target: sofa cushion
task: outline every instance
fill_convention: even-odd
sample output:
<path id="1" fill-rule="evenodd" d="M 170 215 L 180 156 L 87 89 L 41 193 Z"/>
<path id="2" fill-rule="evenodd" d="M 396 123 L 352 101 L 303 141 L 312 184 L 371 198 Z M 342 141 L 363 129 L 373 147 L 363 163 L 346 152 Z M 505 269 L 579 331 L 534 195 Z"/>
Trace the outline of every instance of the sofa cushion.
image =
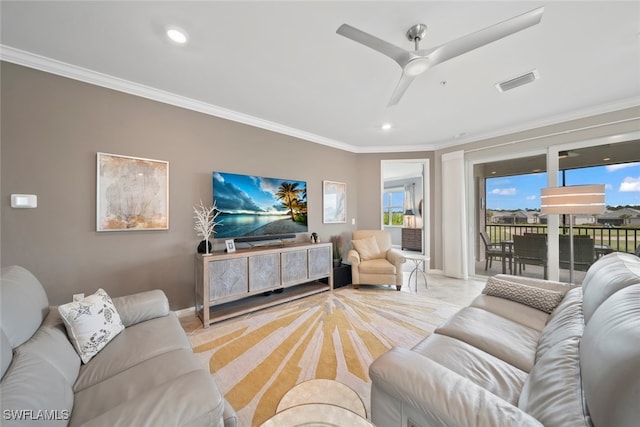
<path id="1" fill-rule="evenodd" d="M 580 358 L 582 370 L 583 384 L 586 400 L 594 425 L 601 426 L 629 427 L 638 425 L 640 417 L 640 285 L 633 285 L 617 292 L 600 305 L 585 328 L 580 349 Z"/>
<path id="2" fill-rule="evenodd" d="M 78 378 L 74 386 L 74 391 L 78 392 L 88 387 L 126 370 L 135 365 L 162 354 L 178 349 L 190 349 L 191 346 L 174 312 L 166 316 L 150 320 L 128 327 L 116 337 L 93 358 L 89 364 L 81 366 Z"/>
<path id="3" fill-rule="evenodd" d="M 201 369 L 177 377 L 170 381 L 150 388 L 128 400 L 124 401 L 104 412 L 89 420 L 85 425 L 95 427 L 129 426 L 144 427 L 169 426 L 208 427 L 212 426 L 221 427 L 224 405 L 223 398 L 211 376 Z M 82 425 L 74 410 L 69 426 L 73 427 Z M 91 402 L 82 402 L 87 404 L 91 406 Z"/>
<path id="4" fill-rule="evenodd" d="M 25 342 L 33 335 L 49 312 L 49 304 L 47 296 L 41 284 L 33 274 L 24 268 L 19 266 L 3 267 L 1 271 L 2 291 L 2 298 L 0 298 L 0 324 L 9 341 L 11 348 L 15 348 Z"/>
<path id="5" fill-rule="evenodd" d="M 423 355 L 445 367 L 472 381 L 479 386 L 502 398 L 511 404 L 516 405 L 527 374 L 521 370 L 485 352 L 462 341 L 440 334 L 433 334 L 414 346 L 412 350 Z"/>
<path id="6" fill-rule="evenodd" d="M 378 426 L 404 426 L 411 425 L 406 418 L 412 419 L 415 425 L 426 426 L 481 426 L 492 427 L 531 426 L 542 427 L 544 426 L 528 414 L 462 376 L 428 358 L 408 349 L 395 347 L 379 357 L 370 365 L 369 374 L 372 381 L 371 394 L 371 420 Z"/>
<path id="7" fill-rule="evenodd" d="M 84 363 L 88 363 L 96 354 L 124 329 L 122 322 L 111 299 L 103 289 L 99 288 L 97 292 L 81 300 L 59 306 L 58 310 L 65 324 L 70 339 Z"/>
<path id="8" fill-rule="evenodd" d="M 56 310 L 51 310 L 41 327 L 36 332 L 31 339 L 15 349 L 14 361 L 3 380 L 2 389 L 3 410 L 29 409 L 36 410 L 58 410 L 50 413 L 55 417 L 61 418 L 60 422 L 65 425 L 74 402 L 72 386 L 77 377 L 81 360 L 67 337 L 64 325 Z"/>
<path id="9" fill-rule="evenodd" d="M 352 240 L 353 248 L 359 253 L 361 260 L 369 260 L 373 259 L 384 258 L 384 254 L 381 251 L 374 236 L 369 237 L 357 240 Z"/>
<path id="10" fill-rule="evenodd" d="M 538 331 L 497 315 L 475 307 L 464 307 L 434 331 L 438 333 L 459 339 L 492 355 L 526 372 L 532 369 L 535 356 L 535 351 L 539 337 Z"/>
<path id="11" fill-rule="evenodd" d="M 587 323 L 600 304 L 617 291 L 631 285 L 640 283 L 640 259 L 634 255 L 618 252 L 614 252 L 603 257 L 596 262 L 587 272 L 582 284 L 584 296 L 583 306 L 585 321 Z"/>
<path id="12" fill-rule="evenodd" d="M 484 294 L 479 294 L 470 304 L 470 306 L 482 309 L 539 331 L 543 330 L 549 317 L 549 314 L 534 308 L 511 300 Z"/>
<path id="13" fill-rule="evenodd" d="M 557 291 L 542 289 L 538 287 L 529 286 L 500 279 L 490 276 L 482 293 L 492 296 L 508 299 L 537 309 L 547 313 L 551 313 L 563 298 L 563 294 Z"/>
<path id="14" fill-rule="evenodd" d="M 80 424 L 97 417 L 124 403 L 144 395 L 147 391 L 163 385 L 169 387 L 176 379 L 195 371 L 199 371 L 206 376 L 207 374 L 189 349 L 178 349 L 157 356 L 135 365 L 92 386 L 86 388 L 76 394 L 73 416 L 73 424 Z M 220 399 L 220 396 L 211 395 L 212 400 Z M 167 369 L 170 365 L 171 369 Z"/>
<path id="15" fill-rule="evenodd" d="M 45 349 L 39 353 L 23 352 L 18 347 L 14 356 L 13 361 L 2 380 L 0 388 L 2 412 L 3 416 L 2 426 L 48 425 L 36 417 L 52 417 L 57 421 L 51 424 L 65 425 L 70 416 L 74 402 L 74 394 L 72 388 L 72 384 L 67 381 L 64 375 L 49 362 L 49 356 Z M 22 421 L 16 417 L 6 417 L 6 414 L 16 413 L 22 409 Z"/>
<path id="16" fill-rule="evenodd" d="M 574 337 L 563 341 L 552 348 L 538 360 L 526 381 L 521 394 L 518 407 L 536 418 L 546 427 L 554 427 L 579 426 L 590 427 L 584 404 L 581 383 L 579 355 L 580 338 Z M 611 425 L 606 423 L 596 425 Z"/>
<path id="17" fill-rule="evenodd" d="M 584 330 L 584 317 L 582 311 L 582 288 L 575 288 L 568 292 L 563 300 L 550 316 L 547 324 L 540 336 L 536 353 L 536 361 L 550 349 L 559 343 L 573 337 L 581 337 Z"/>
<path id="18" fill-rule="evenodd" d="M 64 324 L 57 311 L 52 309 L 41 326 L 31 339 L 16 349 L 16 354 L 29 353 L 36 355 L 46 355 L 47 362 L 64 377 L 67 383 L 73 384 L 77 379 L 81 363 L 80 358 L 67 336 Z"/>

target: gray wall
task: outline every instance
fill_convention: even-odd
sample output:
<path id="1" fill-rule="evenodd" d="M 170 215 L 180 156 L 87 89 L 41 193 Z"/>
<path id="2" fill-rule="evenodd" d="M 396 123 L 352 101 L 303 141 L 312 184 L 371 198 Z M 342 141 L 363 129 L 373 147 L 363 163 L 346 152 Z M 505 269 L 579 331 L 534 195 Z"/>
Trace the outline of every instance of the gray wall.
<path id="1" fill-rule="evenodd" d="M 331 235 L 342 234 L 347 246 L 352 229 L 379 229 L 381 221 L 380 160 L 429 159 L 430 237 L 431 268 L 442 269 L 442 237 L 440 161 L 443 153 L 465 149 L 468 158 L 503 152 L 513 153 L 514 157 L 534 146 L 545 147 L 636 131 L 640 123 L 640 108 L 633 108 L 575 120 L 431 152 L 354 154 L 267 131 L 3 62 L 0 71 L 1 120 L 0 151 L 1 160 L 0 259 L 2 266 L 17 264 L 30 268 L 43 282 L 53 305 L 69 301 L 73 293 L 90 293 L 101 287 L 114 296 L 156 288 L 165 289 L 173 310 L 193 306 L 193 259 L 198 239 L 193 228 L 193 207 L 201 199 L 206 203 L 212 202 L 210 174 L 213 170 L 307 180 L 310 216 L 309 231 L 316 231 L 325 242 Z M 170 231 L 95 233 L 95 164 L 97 151 L 170 161 Z M 348 183 L 348 224 L 322 224 L 322 180 L 334 180 Z M 10 193 L 38 194 L 38 209 L 10 209 Z"/>
<path id="2" fill-rule="evenodd" d="M 52 305 L 70 301 L 73 293 L 92 293 L 100 286 L 113 296 L 159 288 L 167 292 L 173 310 L 193 306 L 195 248 L 200 240 L 194 231 L 193 208 L 201 199 L 206 203 L 212 203 L 211 171 L 220 171 L 305 180 L 308 186 L 309 232 L 316 231 L 324 242 L 333 234 L 343 234 L 348 242 L 351 231 L 362 224 L 351 225 L 351 218 L 358 218 L 360 176 L 356 167 L 358 155 L 279 134 L 3 62 L 1 67 L 1 266 L 17 264 L 30 269 L 44 285 Z M 169 161 L 170 174 L 170 231 L 95 232 L 96 151 Z M 322 183 L 323 179 L 348 183 L 347 224 L 322 224 Z M 38 209 L 11 209 L 9 200 L 12 193 L 37 194 Z M 379 194 L 379 177 L 372 189 Z"/>

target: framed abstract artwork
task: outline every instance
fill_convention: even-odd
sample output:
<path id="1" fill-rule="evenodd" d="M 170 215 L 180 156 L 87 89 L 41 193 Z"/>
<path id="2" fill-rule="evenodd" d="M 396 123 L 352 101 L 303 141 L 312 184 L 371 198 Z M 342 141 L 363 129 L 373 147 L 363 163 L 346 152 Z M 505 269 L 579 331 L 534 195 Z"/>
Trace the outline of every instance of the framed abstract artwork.
<path id="1" fill-rule="evenodd" d="M 346 223 L 346 183 L 330 181 L 323 181 L 323 223 Z"/>
<path id="2" fill-rule="evenodd" d="M 118 155 L 97 152 L 96 231 L 169 230 L 169 163 L 165 161 Z"/>

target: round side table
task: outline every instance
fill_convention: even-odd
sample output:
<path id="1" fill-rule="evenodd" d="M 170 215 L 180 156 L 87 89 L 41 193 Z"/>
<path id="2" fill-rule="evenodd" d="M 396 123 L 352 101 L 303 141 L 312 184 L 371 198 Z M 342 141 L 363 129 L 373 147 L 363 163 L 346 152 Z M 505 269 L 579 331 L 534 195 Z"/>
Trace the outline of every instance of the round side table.
<path id="1" fill-rule="evenodd" d="M 312 403 L 334 405 L 351 411 L 366 419 L 366 412 L 364 404 L 356 393 L 349 387 L 337 381 L 325 379 L 313 379 L 301 383 L 295 386 L 284 395 L 277 406 L 276 413 L 283 411 L 294 406 Z"/>
<path id="2" fill-rule="evenodd" d="M 347 386 L 337 381 L 324 379 L 313 379 L 301 383 L 295 386 L 284 395 L 278 404 L 275 415 L 263 423 L 260 427 L 265 427 L 332 426 L 374 427 L 366 418 L 366 412 L 363 402 L 355 392 Z"/>
<path id="3" fill-rule="evenodd" d="M 430 261 L 430 257 L 422 254 L 404 254 L 405 258 L 413 261 L 414 265 L 409 277 L 408 284 L 410 290 L 411 286 L 411 278 L 415 275 L 414 283 L 416 292 L 417 292 L 418 282 L 418 274 L 422 274 L 425 282 L 425 288 L 428 289 L 428 285 L 426 273 L 426 262 Z M 422 269 L 419 268 L 422 266 Z"/>
<path id="4" fill-rule="evenodd" d="M 366 419 L 351 411 L 334 405 L 315 403 L 294 406 L 277 413 L 271 418 L 263 423 L 260 427 L 307 427 L 311 426 L 324 427 L 351 426 L 349 427 L 376 427 Z"/>

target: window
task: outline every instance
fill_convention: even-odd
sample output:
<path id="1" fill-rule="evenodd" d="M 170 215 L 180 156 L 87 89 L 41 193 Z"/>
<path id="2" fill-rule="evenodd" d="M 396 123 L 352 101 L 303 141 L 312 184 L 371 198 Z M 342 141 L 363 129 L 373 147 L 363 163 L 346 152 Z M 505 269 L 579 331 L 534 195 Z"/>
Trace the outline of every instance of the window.
<path id="1" fill-rule="evenodd" d="M 386 190 L 383 195 L 383 226 L 403 226 L 404 222 L 403 214 L 404 212 L 405 191 L 401 188 Z"/>

